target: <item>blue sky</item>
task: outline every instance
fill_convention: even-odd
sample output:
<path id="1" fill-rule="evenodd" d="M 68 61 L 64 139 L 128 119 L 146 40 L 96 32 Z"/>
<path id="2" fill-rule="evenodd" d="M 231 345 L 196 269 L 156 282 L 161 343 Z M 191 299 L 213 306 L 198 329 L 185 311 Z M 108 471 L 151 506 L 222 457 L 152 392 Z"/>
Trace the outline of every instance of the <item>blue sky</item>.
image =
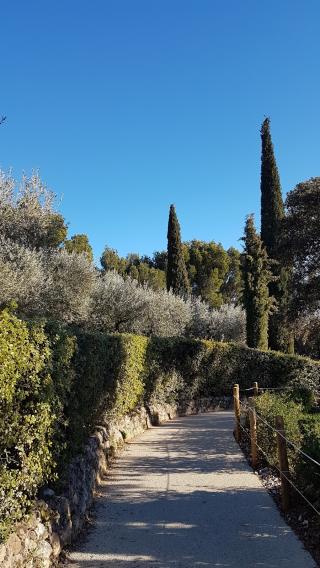
<path id="1" fill-rule="evenodd" d="M 320 3 L 316 0 L 268 0 L 107 0 L 1 0 L 1 77 L 0 112 L 8 117 L 0 132 L 0 165 L 5 170 L 12 167 L 16 176 L 37 168 L 47 184 L 63 199 L 60 209 L 68 221 L 70 234 L 87 233 L 98 259 L 106 243 L 124 255 L 131 251 L 148 254 L 166 247 L 166 231 L 169 205 L 175 202 L 184 240 L 197 239 L 221 241 L 224 246 L 239 246 L 246 214 L 254 212 L 259 223 L 260 126 L 265 114 L 271 117 L 272 134 L 284 193 L 304 179 L 319 175 L 320 89 L 320 41 L 319 37 Z"/>

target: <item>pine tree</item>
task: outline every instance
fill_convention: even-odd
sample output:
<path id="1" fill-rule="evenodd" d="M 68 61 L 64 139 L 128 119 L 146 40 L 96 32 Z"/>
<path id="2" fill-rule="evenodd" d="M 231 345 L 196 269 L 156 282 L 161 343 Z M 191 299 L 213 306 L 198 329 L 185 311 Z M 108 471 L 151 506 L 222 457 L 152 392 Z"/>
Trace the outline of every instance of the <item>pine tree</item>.
<path id="1" fill-rule="evenodd" d="M 264 350 L 268 350 L 268 321 L 271 308 L 273 304 L 273 300 L 269 295 L 269 284 L 273 279 L 270 267 L 270 262 L 265 248 L 255 228 L 253 215 L 247 216 L 243 240 L 245 244 L 244 251 L 241 258 L 241 265 L 243 277 L 243 303 L 246 313 L 246 320 L 247 342 L 248 346 Z"/>
<path id="2" fill-rule="evenodd" d="M 168 254 L 166 278 L 167 285 L 167 289 L 173 291 L 173 293 L 183 296 L 188 294 L 190 291 L 190 287 L 185 263 L 183 255 L 182 243 L 181 242 L 180 228 L 174 205 L 171 205 L 170 208 L 167 237 L 168 241 Z"/>
<path id="3" fill-rule="evenodd" d="M 270 130 L 270 119 L 266 118 L 263 123 L 261 129 L 262 150 L 261 161 L 261 237 L 266 249 L 268 256 L 275 261 L 272 266 L 272 270 L 275 277 L 269 286 L 269 294 L 275 298 L 277 308 L 270 317 L 269 326 L 269 345 L 271 349 L 285 351 L 285 352 L 292 351 L 292 346 L 291 335 L 288 328 L 288 312 L 290 269 L 283 264 L 283 259 L 280 253 L 281 233 L 281 229 L 285 214 L 279 175 L 274 153 Z"/>

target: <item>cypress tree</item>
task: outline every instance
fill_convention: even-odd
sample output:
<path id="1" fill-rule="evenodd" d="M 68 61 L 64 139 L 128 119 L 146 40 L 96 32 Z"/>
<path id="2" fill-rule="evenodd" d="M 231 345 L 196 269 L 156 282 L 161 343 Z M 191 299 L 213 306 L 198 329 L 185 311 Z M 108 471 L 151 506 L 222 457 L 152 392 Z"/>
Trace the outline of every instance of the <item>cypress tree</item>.
<path id="1" fill-rule="evenodd" d="M 241 256 L 241 266 L 243 277 L 243 294 L 242 298 L 244 307 L 246 312 L 246 323 L 247 345 L 250 347 L 266 350 L 268 349 L 268 326 L 269 314 L 273 304 L 273 300 L 269 295 L 269 284 L 273 277 L 270 268 L 270 262 L 265 248 L 258 233 L 256 232 L 253 215 L 247 216 L 243 240 L 245 244 L 243 253 Z"/>
<path id="2" fill-rule="evenodd" d="M 277 258 L 282 219 L 284 218 L 284 207 L 281 190 L 279 175 L 274 153 L 270 130 L 270 119 L 266 118 L 262 124 L 261 131 L 262 150 L 261 161 L 261 237 L 270 258 Z"/>
<path id="3" fill-rule="evenodd" d="M 266 249 L 269 258 L 275 261 L 272 265 L 272 272 L 275 277 L 269 286 L 269 294 L 275 298 L 277 308 L 270 317 L 269 326 L 269 345 L 271 349 L 284 351 L 285 352 L 292 351 L 292 346 L 291 335 L 288 328 L 288 313 L 289 291 L 290 269 L 283 264 L 283 260 L 280 250 L 282 225 L 285 215 L 284 207 L 281 190 L 279 174 L 274 154 L 274 150 L 270 130 L 270 119 L 266 118 L 262 123 L 261 132 L 262 149 L 261 160 L 261 237 Z"/>
<path id="4" fill-rule="evenodd" d="M 167 290 L 171 290 L 176 294 L 183 296 L 188 294 L 190 291 L 189 281 L 183 254 L 179 224 L 174 205 L 171 205 L 170 208 L 167 237 L 168 241 L 168 250 L 167 269 L 166 276 Z"/>

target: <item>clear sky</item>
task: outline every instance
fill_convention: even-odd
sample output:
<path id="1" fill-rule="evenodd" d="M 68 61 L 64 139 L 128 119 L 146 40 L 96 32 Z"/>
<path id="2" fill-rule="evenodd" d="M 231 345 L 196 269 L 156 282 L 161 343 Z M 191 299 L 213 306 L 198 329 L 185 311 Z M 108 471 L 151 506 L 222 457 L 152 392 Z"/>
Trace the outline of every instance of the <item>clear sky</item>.
<path id="1" fill-rule="evenodd" d="M 184 240 L 196 239 L 220 241 L 224 246 L 239 246 L 246 214 L 254 212 L 259 223 L 260 125 L 265 115 L 270 116 L 274 144 L 284 193 L 303 180 L 320 174 L 319 134 L 320 130 L 320 4 L 319 0 L 102 0 L 1 0 L 1 75 L 0 112 L 8 117 L 0 132 L 0 166 L 6 170 L 12 166 L 15 176 L 37 168 L 47 184 L 63 199 L 60 209 L 68 221 L 70 234 L 87 233 L 98 259 L 106 243 L 124 255 L 131 251 L 148 254 L 166 247 L 166 231 L 169 205 L 175 202 Z"/>

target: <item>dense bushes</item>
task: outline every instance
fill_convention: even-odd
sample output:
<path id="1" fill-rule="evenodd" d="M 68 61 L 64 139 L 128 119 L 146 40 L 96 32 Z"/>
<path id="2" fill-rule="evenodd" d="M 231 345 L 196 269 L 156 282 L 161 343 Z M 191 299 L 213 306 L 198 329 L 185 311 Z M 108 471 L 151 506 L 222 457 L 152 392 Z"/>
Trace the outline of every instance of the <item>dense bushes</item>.
<path id="1" fill-rule="evenodd" d="M 50 353 L 47 339 L 41 326 L 34 326 L 28 329 L 26 325 L 6 311 L 2 311 L 0 322 L 0 457 L 0 534 L 5 534 L 10 522 L 18 520 L 27 508 L 38 487 L 47 480 L 52 473 L 54 465 L 51 448 L 55 419 L 54 406 L 54 393 L 48 368 Z"/>
<path id="2" fill-rule="evenodd" d="M 183 410 L 190 400 L 205 396 L 231 395 L 232 383 L 239 382 L 242 389 L 251 386 L 253 380 L 259 380 L 260 386 L 303 385 L 318 391 L 320 374 L 320 364 L 304 358 L 254 350 L 237 345 L 182 337 L 155 337 L 149 338 L 127 334 L 104 334 L 97 331 L 73 330 L 54 324 L 28 326 L 6 310 L 0 314 L 0 425 L 2 434 L 0 445 L 2 459 L 0 467 L 0 530 L 4 535 L 10 522 L 21 517 L 39 487 L 49 480 L 53 480 L 74 453 L 78 452 L 95 425 L 101 422 L 108 422 L 110 417 L 121 417 L 143 403 L 147 406 L 166 402 L 177 403 Z"/>
<path id="3" fill-rule="evenodd" d="M 303 416 L 303 406 L 301 402 L 296 402 L 288 396 L 271 393 L 266 393 L 255 399 L 255 404 L 258 415 L 262 417 L 265 422 L 257 420 L 257 434 L 259 442 L 270 464 L 278 464 L 278 458 L 276 432 L 268 427 L 266 423 L 270 424 L 274 429 L 275 425 L 275 418 L 279 415 L 283 417 L 285 427 L 286 435 L 295 445 L 300 446 L 302 441 L 301 432 L 299 428 L 299 422 Z M 292 449 L 288 447 L 288 455 L 289 463 L 291 467 L 296 463 L 296 452 Z"/>
<path id="4" fill-rule="evenodd" d="M 295 484 L 316 507 L 320 508 L 319 467 L 300 453 L 297 448 L 320 463 L 320 415 L 310 413 L 310 398 L 306 397 L 302 389 L 294 392 L 286 391 L 282 394 L 266 393 L 254 399 L 258 418 L 257 425 L 258 444 L 262 448 L 264 456 L 270 464 L 279 468 L 276 434 L 267 424 L 275 428 L 275 418 L 278 414 L 283 417 L 286 436 L 294 445 L 287 444 L 287 448 L 290 473 Z"/>
<path id="5" fill-rule="evenodd" d="M 319 481 L 320 467 L 308 460 L 300 459 L 297 465 L 296 470 L 300 486 L 307 498 L 313 502 L 319 510 L 320 506 L 320 486 Z M 320 415 L 317 414 L 312 416 L 313 415 L 304 416 L 299 425 L 302 437 L 301 449 L 307 454 L 311 456 L 320 464 Z"/>

